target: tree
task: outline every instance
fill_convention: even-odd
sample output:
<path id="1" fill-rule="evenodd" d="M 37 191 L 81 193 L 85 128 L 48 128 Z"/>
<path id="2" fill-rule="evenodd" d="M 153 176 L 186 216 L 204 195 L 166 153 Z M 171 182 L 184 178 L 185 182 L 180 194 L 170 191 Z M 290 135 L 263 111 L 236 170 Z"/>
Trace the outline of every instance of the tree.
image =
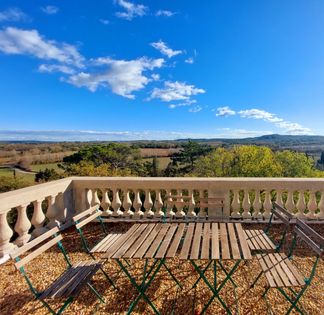
<path id="1" fill-rule="evenodd" d="M 53 169 L 46 168 L 45 170 L 41 170 L 36 173 L 35 176 L 35 182 L 46 182 L 59 179 L 61 178 L 60 174 L 59 174 Z"/>

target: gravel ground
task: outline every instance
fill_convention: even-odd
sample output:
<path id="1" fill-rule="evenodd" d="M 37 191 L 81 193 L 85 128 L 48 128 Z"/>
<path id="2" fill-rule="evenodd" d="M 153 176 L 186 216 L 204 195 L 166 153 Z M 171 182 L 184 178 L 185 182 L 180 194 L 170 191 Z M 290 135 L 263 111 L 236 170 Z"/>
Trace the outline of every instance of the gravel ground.
<path id="1" fill-rule="evenodd" d="M 209 300 L 211 293 L 202 280 L 195 289 L 190 289 L 198 276 L 189 263 L 185 263 L 170 259 L 167 263 L 184 287 L 180 291 L 163 267 L 148 290 L 147 293 L 162 314 L 193 314 L 198 315 L 204 304 Z M 249 285 L 261 270 L 257 261 L 254 259 L 247 264 L 240 266 L 232 278 L 239 285 L 235 292 L 230 282 L 227 283 L 221 292 L 221 296 L 232 309 L 234 315 L 237 310 L 241 314 L 280 314 L 284 314 L 289 306 L 285 299 L 275 290 L 269 291 L 267 302 L 261 297 L 266 283 L 264 275 L 259 281 L 255 288 L 250 289 Z M 128 280 L 112 260 L 105 264 L 105 269 L 116 282 L 119 289 L 114 291 L 100 271 L 93 277 L 93 284 L 106 299 L 106 304 L 100 304 L 89 289 L 85 288 L 73 304 L 68 307 L 63 314 L 125 314 L 136 293 Z M 34 299 L 24 279 L 16 269 L 11 261 L 0 266 L 0 315 L 21 314 L 48 314 L 47 309 L 39 302 Z M 40 290 L 45 288 L 65 270 L 66 264 L 62 255 L 54 247 L 28 264 L 26 268 L 35 287 Z M 321 259 L 311 286 L 307 290 L 300 302 L 301 307 L 305 310 L 306 314 L 324 314 L 324 263 Z M 63 233 L 64 238 L 63 243 L 72 261 L 90 259 L 82 250 L 78 235 L 71 228 Z M 302 244 L 298 244 L 298 249 L 294 258 L 294 263 L 306 276 L 309 274 L 313 259 L 312 253 L 302 246 Z M 150 308 L 142 299 L 135 309 L 134 314 L 153 314 Z M 226 314 L 216 299 L 205 314 Z M 142 261 L 132 260 L 132 274 L 140 276 L 143 265 Z M 130 226 L 126 224 L 108 224 L 109 231 L 126 231 Z M 88 227 L 89 240 L 93 241 L 99 237 L 96 224 Z M 324 226 L 315 225 L 312 227 L 324 236 Z M 274 235 L 278 236 L 281 226 L 277 224 L 274 228 Z M 62 304 L 50 301 L 50 304 L 57 308 Z M 245 228 L 255 228 L 258 226 L 245 224 Z M 208 272 L 207 276 L 213 283 L 212 273 Z M 229 269 L 233 263 L 229 262 L 224 265 Z M 220 273 L 219 277 L 224 279 L 224 274 Z"/>

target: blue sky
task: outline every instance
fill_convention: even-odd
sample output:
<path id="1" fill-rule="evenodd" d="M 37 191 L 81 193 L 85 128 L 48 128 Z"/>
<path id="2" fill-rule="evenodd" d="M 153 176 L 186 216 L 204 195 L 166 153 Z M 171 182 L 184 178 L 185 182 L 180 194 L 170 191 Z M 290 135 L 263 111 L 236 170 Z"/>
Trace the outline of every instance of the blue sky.
<path id="1" fill-rule="evenodd" d="M 85 140 L 169 139 L 193 137 L 246 137 L 272 133 L 289 134 L 324 134 L 324 18 L 324 1 L 205 1 L 170 1 L 112 0 L 98 1 L 2 1 L 0 4 L 0 139 Z"/>

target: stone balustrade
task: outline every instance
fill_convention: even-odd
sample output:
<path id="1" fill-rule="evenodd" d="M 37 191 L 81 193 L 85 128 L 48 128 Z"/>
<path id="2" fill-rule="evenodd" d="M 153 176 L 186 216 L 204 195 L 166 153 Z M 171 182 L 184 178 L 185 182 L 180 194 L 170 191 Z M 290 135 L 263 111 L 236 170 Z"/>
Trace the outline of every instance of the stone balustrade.
<path id="1" fill-rule="evenodd" d="M 268 220 L 273 201 L 285 206 L 294 216 L 309 220 L 324 220 L 324 179 L 312 178 L 197 178 L 190 177 L 182 178 L 91 177 L 71 177 L 64 179 L 0 194 L 0 257 L 7 255 L 15 246 L 19 246 L 27 242 L 33 237 L 37 236 L 56 225 L 64 227 L 69 225 L 70 219 L 75 213 L 81 212 L 92 206 L 99 205 L 107 219 L 123 218 L 130 219 L 159 219 L 163 216 L 176 219 L 203 219 L 207 218 L 242 219 L 249 221 Z M 206 206 L 200 206 L 203 200 L 221 200 L 220 204 L 211 202 Z"/>

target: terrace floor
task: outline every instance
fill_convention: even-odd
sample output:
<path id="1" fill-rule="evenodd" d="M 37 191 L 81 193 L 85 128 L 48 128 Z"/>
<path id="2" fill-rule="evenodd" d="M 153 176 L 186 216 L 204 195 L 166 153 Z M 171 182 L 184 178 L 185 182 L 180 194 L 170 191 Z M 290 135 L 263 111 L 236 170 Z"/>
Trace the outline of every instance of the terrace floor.
<path id="1" fill-rule="evenodd" d="M 177 277 L 184 286 L 181 292 L 163 268 L 156 278 L 147 292 L 150 297 L 162 314 L 171 314 L 173 308 L 173 314 L 199 314 L 199 311 L 212 295 L 206 285 L 201 280 L 196 289 L 190 289 L 198 276 L 189 263 L 183 263 L 176 260 L 172 260 L 167 263 L 172 269 Z M 254 289 L 249 289 L 249 285 L 255 278 L 261 270 L 255 258 L 250 264 L 240 266 L 234 275 L 234 279 L 238 285 L 236 299 L 232 285 L 228 282 L 220 294 L 235 313 L 236 306 L 241 314 L 284 314 L 289 306 L 285 299 L 276 291 L 270 290 L 268 294 L 268 303 L 261 297 L 266 283 L 264 275 Z M 100 304 L 88 288 L 84 289 L 74 303 L 67 308 L 64 314 L 124 314 L 136 294 L 128 279 L 119 270 L 118 266 L 112 262 L 108 262 L 104 267 L 116 281 L 119 290 L 114 290 L 99 271 L 92 280 L 97 289 L 106 299 L 107 304 Z M 35 301 L 25 281 L 21 275 L 15 268 L 11 260 L 5 264 L 0 266 L 0 314 L 49 314 L 40 302 Z M 54 246 L 53 248 L 35 259 L 26 268 L 35 286 L 40 290 L 45 288 L 65 270 L 66 264 L 62 256 Z M 322 259 L 318 266 L 315 278 L 303 297 L 300 304 L 308 314 L 324 314 L 324 263 Z M 63 244 L 73 262 L 90 258 L 82 250 L 79 238 L 73 227 L 63 233 Z M 313 258 L 307 249 L 298 244 L 298 249 L 294 258 L 294 262 L 305 275 L 309 274 Z M 134 314 L 152 314 L 151 309 L 142 300 L 135 309 Z M 211 314 L 225 314 L 216 298 L 206 313 Z M 109 230 L 120 231 L 129 229 L 129 224 L 108 224 Z M 90 239 L 94 240 L 99 237 L 97 227 L 94 223 L 88 230 Z M 143 263 L 136 260 L 136 264 L 132 264 L 134 273 L 140 274 Z M 315 225 L 311 226 L 324 236 L 324 226 Z M 280 231 L 280 225 L 276 225 L 274 229 L 275 233 Z M 245 228 L 256 228 L 256 226 L 245 224 Z M 211 272 L 207 277 L 212 277 Z M 57 303 L 57 307 L 62 304 Z"/>

